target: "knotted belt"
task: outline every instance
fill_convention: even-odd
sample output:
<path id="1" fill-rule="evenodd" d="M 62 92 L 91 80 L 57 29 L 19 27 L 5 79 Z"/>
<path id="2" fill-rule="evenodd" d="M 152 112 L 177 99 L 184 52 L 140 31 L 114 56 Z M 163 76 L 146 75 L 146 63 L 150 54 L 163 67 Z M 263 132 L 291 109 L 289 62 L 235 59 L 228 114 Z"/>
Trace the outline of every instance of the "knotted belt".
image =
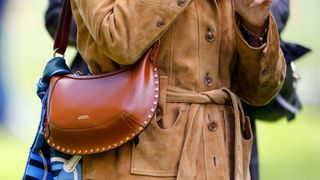
<path id="1" fill-rule="evenodd" d="M 204 104 L 210 104 L 229 105 L 233 108 L 234 122 L 234 129 L 230 129 L 229 131 L 234 131 L 234 136 L 232 141 L 234 142 L 234 156 L 232 160 L 234 165 L 233 176 L 229 178 L 237 180 L 249 179 L 248 166 L 248 162 L 244 161 L 249 161 L 249 157 L 243 157 L 251 155 L 249 153 L 244 153 L 242 139 L 244 131 L 248 128 L 251 130 L 249 125 L 245 122 L 244 113 L 239 98 L 233 93 L 229 89 L 225 88 L 198 93 L 188 90 L 168 85 L 165 85 L 166 100 L 167 103 L 190 103 L 191 105 L 190 110 L 188 116 L 188 120 L 191 125 L 190 125 L 186 131 L 186 137 L 183 147 L 180 160 L 178 173 L 177 178 L 178 180 L 189 179 L 192 177 L 196 177 L 197 172 L 196 167 L 197 158 L 199 150 L 199 146 L 196 144 L 200 144 L 201 136 L 201 131 L 199 131 L 203 125 L 203 121 L 196 120 L 196 116 L 199 117 L 204 117 Z"/>

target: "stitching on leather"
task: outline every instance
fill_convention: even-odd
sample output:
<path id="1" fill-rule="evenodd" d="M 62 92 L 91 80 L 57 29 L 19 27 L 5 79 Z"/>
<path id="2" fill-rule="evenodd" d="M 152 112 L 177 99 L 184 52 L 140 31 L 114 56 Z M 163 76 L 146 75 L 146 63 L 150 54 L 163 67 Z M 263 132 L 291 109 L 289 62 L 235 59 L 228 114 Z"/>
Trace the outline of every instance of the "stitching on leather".
<path id="1" fill-rule="evenodd" d="M 123 113 L 122 115 L 126 121 L 130 121 L 128 122 L 131 126 L 130 122 L 133 122 L 140 126 L 146 126 L 142 124 L 141 124 L 131 116 L 129 114 Z"/>

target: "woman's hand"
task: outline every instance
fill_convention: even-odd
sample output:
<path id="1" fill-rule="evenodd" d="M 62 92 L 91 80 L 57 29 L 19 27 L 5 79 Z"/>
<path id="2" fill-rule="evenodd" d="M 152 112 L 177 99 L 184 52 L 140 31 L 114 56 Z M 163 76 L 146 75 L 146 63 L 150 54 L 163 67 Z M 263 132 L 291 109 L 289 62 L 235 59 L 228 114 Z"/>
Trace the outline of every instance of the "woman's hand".
<path id="1" fill-rule="evenodd" d="M 243 25 L 251 32 L 256 34 L 259 35 L 263 34 L 266 27 L 268 17 L 269 17 L 272 1 L 273 0 L 234 0 L 235 8 L 236 12 L 241 16 Z"/>

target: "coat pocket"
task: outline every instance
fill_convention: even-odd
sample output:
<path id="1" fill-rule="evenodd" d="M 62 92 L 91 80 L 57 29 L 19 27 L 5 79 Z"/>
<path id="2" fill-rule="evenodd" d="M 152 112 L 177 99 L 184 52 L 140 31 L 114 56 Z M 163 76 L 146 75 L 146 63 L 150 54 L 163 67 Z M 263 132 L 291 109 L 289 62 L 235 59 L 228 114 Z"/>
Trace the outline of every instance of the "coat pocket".
<path id="1" fill-rule="evenodd" d="M 243 151 L 243 155 L 244 163 L 248 163 L 247 164 L 243 164 L 249 166 L 250 159 L 251 155 L 252 144 L 253 140 L 253 135 L 250 122 L 250 118 L 246 116 L 245 119 L 245 123 L 243 128 L 242 126 L 242 139 Z"/>
<path id="2" fill-rule="evenodd" d="M 253 136 L 249 117 L 239 117 L 241 118 L 245 118 L 244 121 L 243 127 L 241 127 L 241 122 L 235 122 L 234 114 L 233 113 L 231 109 L 228 109 L 228 110 L 224 112 L 225 126 L 224 124 L 225 130 L 226 143 L 230 150 L 229 154 L 231 154 L 231 159 L 233 159 L 235 155 L 235 153 L 243 153 L 241 154 L 237 154 L 241 156 L 242 163 L 241 167 L 243 171 L 243 179 L 245 180 L 249 180 L 250 178 L 249 166 L 252 146 Z M 242 151 L 233 152 L 235 144 L 231 144 L 230 142 L 234 143 L 235 138 L 236 139 L 240 141 L 237 142 L 240 142 L 242 146 Z M 236 123 L 240 123 L 237 126 Z"/>
<path id="3" fill-rule="evenodd" d="M 243 129 L 242 137 L 243 155 L 243 159 L 244 175 L 244 179 L 250 179 L 250 171 L 249 167 L 250 163 L 251 154 L 253 139 L 253 135 L 251 127 L 250 118 L 246 116 L 245 119 L 245 123 Z"/>
<path id="4" fill-rule="evenodd" d="M 137 145 L 133 145 L 132 149 L 131 170 L 131 174 L 140 175 L 162 177 L 175 177 L 177 174 L 183 144 L 184 140 L 184 134 L 188 111 L 188 104 L 170 103 L 166 103 L 166 112 L 164 115 L 161 113 L 157 113 L 155 118 L 152 121 L 150 125 L 146 128 L 144 132 L 139 135 L 139 142 Z"/>

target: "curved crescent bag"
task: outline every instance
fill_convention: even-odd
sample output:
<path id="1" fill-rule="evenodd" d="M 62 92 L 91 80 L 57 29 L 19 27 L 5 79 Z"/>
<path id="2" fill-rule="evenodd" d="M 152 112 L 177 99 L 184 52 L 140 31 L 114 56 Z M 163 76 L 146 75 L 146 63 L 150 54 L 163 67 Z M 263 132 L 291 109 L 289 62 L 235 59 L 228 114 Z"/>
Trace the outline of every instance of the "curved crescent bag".
<path id="1" fill-rule="evenodd" d="M 134 65 L 129 68 L 120 71 L 107 74 L 82 76 L 68 73 L 58 73 L 62 70 L 56 68 L 54 72 L 46 72 L 49 74 L 50 82 L 48 90 L 46 118 L 44 124 L 44 133 L 46 141 L 52 148 L 68 154 L 91 154 L 98 153 L 114 149 L 129 141 L 144 130 L 154 116 L 159 100 L 159 76 L 158 69 L 155 67 L 157 54 L 159 49 L 159 43 L 155 43 L 155 45 Z M 62 11 L 54 47 L 55 51 L 64 55 L 68 41 L 68 27 L 70 26 L 71 12 L 69 0 L 65 0 Z M 48 64 L 57 64 L 62 63 L 62 66 L 66 66 L 63 58 L 58 57 L 51 60 Z M 46 69 L 50 69 L 47 64 Z"/>

